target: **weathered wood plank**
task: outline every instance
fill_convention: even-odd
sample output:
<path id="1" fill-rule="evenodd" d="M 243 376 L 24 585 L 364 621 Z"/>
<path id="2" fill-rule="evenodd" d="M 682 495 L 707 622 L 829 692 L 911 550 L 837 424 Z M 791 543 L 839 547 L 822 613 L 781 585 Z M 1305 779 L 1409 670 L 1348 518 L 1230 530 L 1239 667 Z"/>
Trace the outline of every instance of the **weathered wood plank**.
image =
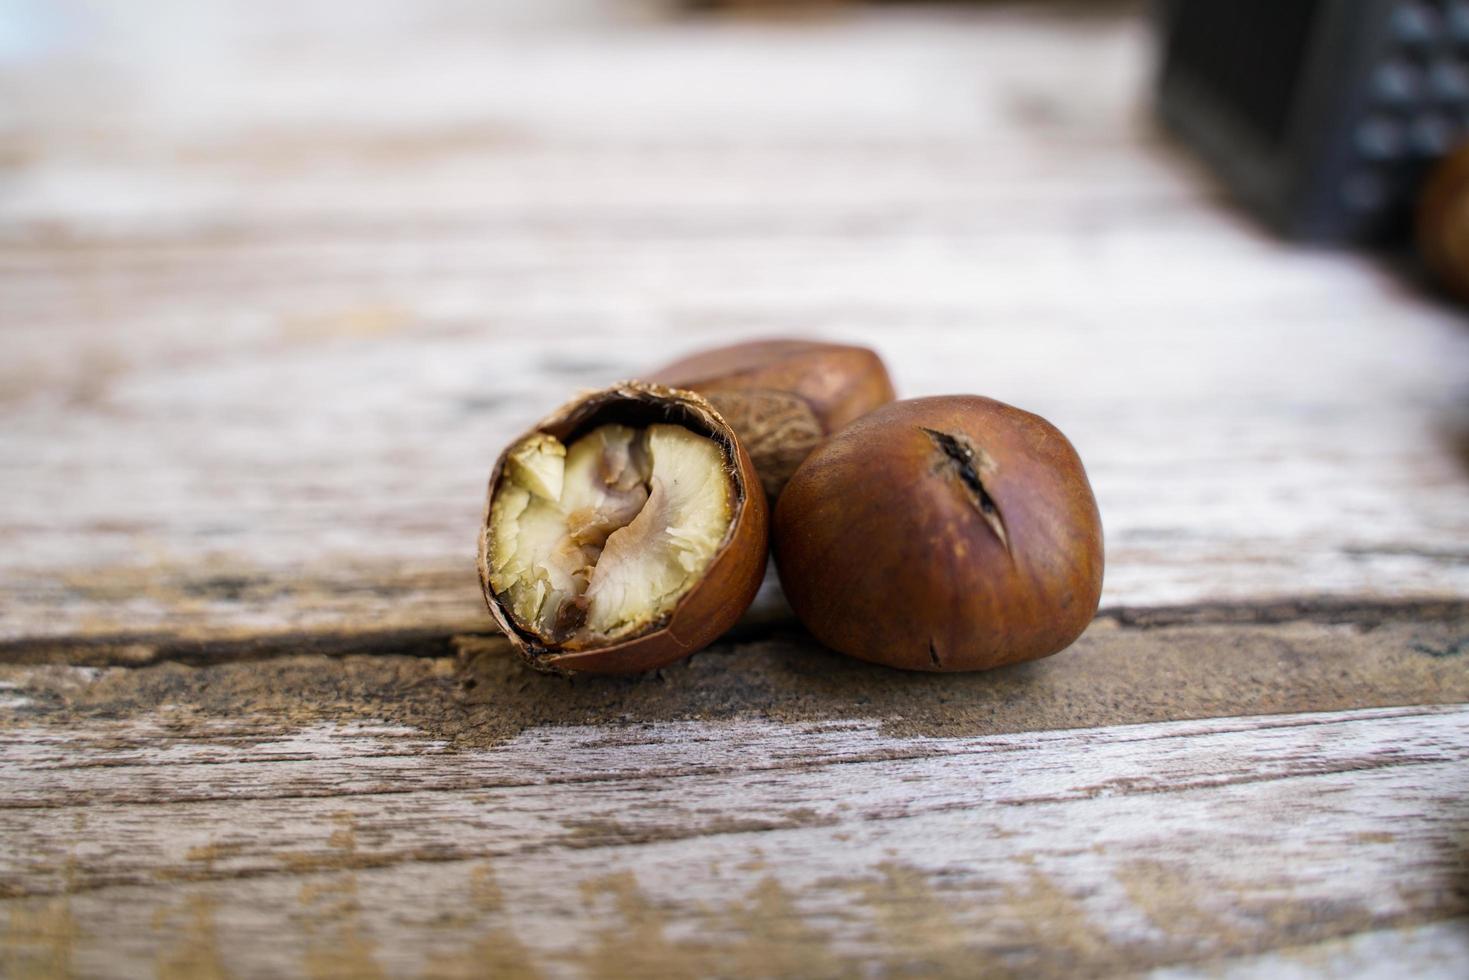
<path id="1" fill-rule="evenodd" d="M 12 69 L 0 206 L 0 391 L 7 423 L 0 449 L 0 638 L 149 634 L 247 639 L 264 631 L 469 630 L 483 626 L 469 555 L 486 466 L 503 440 L 575 389 L 635 374 L 676 351 L 756 333 L 799 332 L 871 342 L 888 358 L 904 393 L 980 390 L 1050 415 L 1078 444 L 1095 480 L 1109 537 L 1108 604 L 1147 605 L 1323 595 L 1418 598 L 1469 594 L 1469 509 L 1464 506 L 1462 389 L 1469 380 L 1469 339 L 1456 316 L 1368 260 L 1299 252 L 1257 234 L 1147 128 L 1137 107 L 1146 81 L 1147 33 L 1130 17 L 1077 18 L 1044 5 L 965 12 L 869 12 L 800 25 L 576 21 L 495 29 L 496 17 L 423 4 L 341 34 L 224 5 L 189 22 L 191 85 L 147 10 L 132 13 L 133 55 L 80 47 Z"/>
<path id="2" fill-rule="evenodd" d="M 981 676 L 908 675 L 850 661 L 786 639 L 722 645 L 658 677 L 567 681 L 527 672 L 494 639 L 462 639 L 460 657 L 291 657 L 193 667 L 171 662 L 133 667 L 0 666 L 0 840 L 0 890 L 12 922 L 7 956 L 18 962 L 63 955 L 82 973 L 145 973 L 193 948 L 245 975 L 286 972 L 474 973 L 476 961 L 544 975 L 851 975 L 861 963 L 959 976 L 975 968 L 1054 975 L 1162 968 L 1263 970 L 1301 961 L 1323 970 L 1383 945 L 1423 975 L 1449 975 L 1464 925 L 1469 789 L 1469 675 L 1462 670 L 1463 619 L 1387 618 L 1370 623 L 1099 624 L 1065 655 Z M 1305 714 L 1249 714 L 1368 703 L 1405 706 Z M 357 959 L 331 967 L 319 959 L 346 950 Z M 1422 691 L 1455 705 L 1411 704 Z M 1125 722 L 1213 714 L 1213 720 Z"/>
<path id="3" fill-rule="evenodd" d="M 76 36 L 29 35 L 38 47 L 0 70 L 0 661 L 0 963 L 0 975 L 620 976 L 1187 974 L 1456 973 L 1466 953 L 1469 523 L 1465 486 L 1469 341 L 1461 320 L 1376 261 L 1289 250 L 1246 225 L 1145 123 L 1146 34 L 1135 17 L 1040 4 L 935 12 L 901 8 L 792 23 L 669 23 L 565 5 L 309 3 L 283 18 L 256 4 L 54 5 Z M 574 684 L 524 673 L 484 631 L 470 548 L 486 466 L 501 442 L 574 389 L 625 377 L 681 350 L 758 333 L 807 333 L 872 343 L 907 394 L 976 389 L 1046 413 L 1074 438 L 1092 472 L 1109 534 L 1108 611 L 1066 655 L 983 677 L 910 677 L 840 660 L 791 633 L 772 595 L 738 637 L 658 677 Z"/>
<path id="4" fill-rule="evenodd" d="M 516 969 L 556 975 L 846 975 L 858 969 L 1022 972 L 1043 976 L 1145 969 L 1308 946 L 1367 931 L 1422 927 L 1465 914 L 1469 706 L 1222 720 L 962 739 L 894 739 L 861 722 L 799 725 L 754 720 L 532 730 L 493 750 L 421 751 L 413 731 L 320 726 L 277 738 L 217 718 L 192 727 L 162 711 L 151 721 L 95 725 L 79 740 L 56 728 L 10 731 L 7 753 L 41 797 L 0 812 L 9 851 L 0 858 L 11 920 L 10 959 L 62 956 L 83 973 L 142 974 L 192 948 L 244 975 L 313 970 L 314 957 L 345 956 L 337 971 L 436 972 L 443 957 L 472 972 L 504 955 Z M 263 800 L 256 782 L 304 752 L 315 789 Z M 105 734 L 174 746 L 141 760 L 96 740 Z M 1461 922 L 1419 945 L 1422 968 L 1462 940 Z M 96 801 L 77 807 L 67 786 L 78 778 Z M 217 800 L 197 800 L 201 782 L 215 787 Z"/>
<path id="5" fill-rule="evenodd" d="M 1431 976 L 1454 976 L 1469 959 L 1469 924 L 1460 918 L 1430 925 L 1367 933 L 1251 957 L 1149 971 L 1149 976 L 1159 980 L 1203 976 L 1240 980 L 1291 980 L 1319 977 L 1351 977 L 1360 980 L 1391 980 L 1409 973 Z"/>
<path id="6" fill-rule="evenodd" d="M 8 685 L 15 703 L 0 714 L 0 724 L 48 724 L 81 739 L 92 723 L 151 718 L 162 704 L 189 720 L 250 717 L 266 731 L 316 724 L 408 726 L 462 748 L 491 746 L 543 725 L 763 718 L 798 723 L 876 719 L 896 735 L 965 736 L 1230 716 L 1469 701 L 1469 613 L 1434 620 L 1412 610 L 1394 617 L 1341 621 L 1143 625 L 1100 619 L 1070 650 L 1051 658 L 978 675 L 905 674 L 825 652 L 796 632 L 775 632 L 717 644 L 693 658 L 643 678 L 566 680 L 529 671 L 498 637 L 457 637 L 445 645 L 458 651 L 457 659 L 443 656 L 349 655 L 335 660 L 282 646 L 266 660 L 204 659 L 210 670 L 169 659 L 147 668 L 74 669 L 55 664 L 0 666 L 0 682 Z"/>

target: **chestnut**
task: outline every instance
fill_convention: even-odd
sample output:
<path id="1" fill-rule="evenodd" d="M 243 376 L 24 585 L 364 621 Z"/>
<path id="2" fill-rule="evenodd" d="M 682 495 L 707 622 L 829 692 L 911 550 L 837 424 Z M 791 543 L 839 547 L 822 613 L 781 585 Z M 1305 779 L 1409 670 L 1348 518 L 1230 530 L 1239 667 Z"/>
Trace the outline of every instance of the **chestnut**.
<path id="1" fill-rule="evenodd" d="M 884 406 L 844 428 L 811 453 L 789 481 L 776 506 L 772 543 L 781 584 L 797 616 L 822 644 L 852 657 L 900 668 L 931 671 L 981 670 L 1051 655 L 1071 644 L 1091 622 L 1099 601 L 1103 576 L 1103 537 L 1098 509 L 1080 458 L 1065 437 L 1046 419 L 988 398 L 962 395 L 905 400 Z"/>
<path id="2" fill-rule="evenodd" d="M 752 463 L 727 422 L 698 394 L 640 382 L 627 382 L 580 397 L 547 417 L 503 452 L 492 470 L 479 540 L 479 574 L 489 611 L 530 666 L 553 673 L 632 673 L 664 666 L 705 646 L 731 627 L 753 600 L 766 567 L 769 511 Z"/>
<path id="3" fill-rule="evenodd" d="M 891 380 L 879 355 L 865 347 L 792 339 L 767 339 L 707 350 L 675 361 L 648 375 L 651 381 L 702 393 L 731 424 L 753 460 L 765 489 L 772 501 L 808 453 L 828 435 L 895 397 Z"/>
<path id="4" fill-rule="evenodd" d="M 1417 207 L 1415 231 L 1419 252 L 1426 266 L 1444 287 L 1461 301 L 1469 301 L 1469 143 L 1465 143 L 1434 167 L 1425 183 Z"/>

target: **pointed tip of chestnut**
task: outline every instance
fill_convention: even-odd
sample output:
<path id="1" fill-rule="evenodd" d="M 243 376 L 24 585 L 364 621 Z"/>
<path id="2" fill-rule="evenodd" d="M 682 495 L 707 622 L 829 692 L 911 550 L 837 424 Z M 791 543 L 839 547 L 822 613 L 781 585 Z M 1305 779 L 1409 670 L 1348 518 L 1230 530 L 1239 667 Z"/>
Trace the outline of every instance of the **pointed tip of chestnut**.
<path id="1" fill-rule="evenodd" d="M 556 673 L 634 674 L 667 665 L 704 647 L 732 626 L 753 600 L 765 571 L 768 537 L 768 507 L 752 462 L 729 425 L 708 401 L 698 394 L 636 380 L 579 396 L 507 446 L 492 469 L 478 544 L 478 568 L 487 608 L 525 661 L 536 669 Z M 637 562 L 641 549 L 664 548 L 648 560 L 648 576 L 632 575 L 601 590 L 612 610 L 597 623 L 598 570 L 610 561 Z M 694 434 L 706 449 L 686 454 L 655 441 L 655 434 L 675 427 Z M 676 519 L 685 522 L 666 531 L 648 524 Z M 709 530 L 718 519 L 728 522 L 718 537 Z M 671 456 L 661 463 L 654 457 L 659 451 Z M 679 592 L 661 592 L 672 581 Z M 601 440 L 589 450 L 582 440 Z"/>
<path id="2" fill-rule="evenodd" d="M 885 365 L 877 353 L 867 347 L 788 338 L 770 338 L 702 351 L 667 364 L 648 376 L 655 382 L 700 392 L 716 406 L 734 428 L 750 454 L 769 497 L 774 500 L 798 465 L 827 436 L 896 396 Z"/>
<path id="3" fill-rule="evenodd" d="M 773 546 L 782 586 L 799 618 L 823 644 L 853 657 L 906 669 L 933 671 L 980 670 L 1047 656 L 1070 646 L 1092 620 L 1100 598 L 1103 573 L 1103 538 L 1099 512 L 1081 460 L 1061 431 L 1037 415 L 980 396 L 942 396 L 891 403 L 852 423 L 812 452 L 786 485 L 774 511 Z"/>

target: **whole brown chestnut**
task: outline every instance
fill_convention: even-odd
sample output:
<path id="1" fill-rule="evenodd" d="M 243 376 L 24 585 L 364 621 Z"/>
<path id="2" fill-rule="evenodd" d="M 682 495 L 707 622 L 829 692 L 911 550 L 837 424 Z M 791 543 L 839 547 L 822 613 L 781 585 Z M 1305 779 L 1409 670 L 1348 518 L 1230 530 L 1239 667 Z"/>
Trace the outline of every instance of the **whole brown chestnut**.
<path id="1" fill-rule="evenodd" d="M 1444 287 L 1462 301 L 1469 302 L 1469 143 L 1465 143 L 1439 163 L 1430 173 L 1418 202 L 1415 231 L 1419 252 L 1426 265 Z"/>
<path id="2" fill-rule="evenodd" d="M 1086 629 L 1098 606 L 1103 576 L 1103 540 L 1099 512 L 1081 461 L 1068 440 L 1045 419 L 1000 402 L 976 396 L 943 396 L 901 401 L 882 407 L 844 428 L 811 453 L 789 481 L 777 504 L 773 525 L 775 559 L 783 589 L 800 620 L 825 646 L 864 660 L 912 670 L 941 671 L 981 670 L 1046 656 L 1064 649 Z"/>
<path id="3" fill-rule="evenodd" d="M 731 627 L 753 600 L 766 568 L 768 507 L 751 462 L 729 425 L 700 395 L 639 382 L 625 383 L 581 397 L 554 413 L 505 449 L 492 470 L 479 543 L 479 574 L 489 610 L 526 662 L 548 672 L 629 673 L 662 667 L 703 647 Z"/>
<path id="4" fill-rule="evenodd" d="M 865 347 L 800 340 L 768 339 L 703 351 L 668 364 L 648 376 L 655 382 L 702 393 L 727 419 L 750 454 L 763 485 L 772 500 L 811 450 L 830 434 L 895 397 L 891 380 L 879 355 Z"/>

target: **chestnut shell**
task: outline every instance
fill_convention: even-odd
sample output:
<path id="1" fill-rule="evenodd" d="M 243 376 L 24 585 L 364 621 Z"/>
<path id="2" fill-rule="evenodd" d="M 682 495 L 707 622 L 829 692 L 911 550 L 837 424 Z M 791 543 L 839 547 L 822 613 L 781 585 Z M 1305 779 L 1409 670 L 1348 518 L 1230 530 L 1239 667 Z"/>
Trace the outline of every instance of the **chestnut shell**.
<path id="1" fill-rule="evenodd" d="M 1080 459 L 1067 439 L 1044 418 L 979 396 L 943 396 L 902 401 L 882 407 L 840 431 L 812 453 L 792 477 L 776 505 L 772 542 L 782 587 L 798 617 L 825 646 L 858 658 L 905 669 L 932 671 L 981 670 L 1046 656 L 1064 649 L 1086 629 L 1099 603 L 1103 574 L 1103 539 L 1099 511 Z"/>
<path id="2" fill-rule="evenodd" d="M 1419 199 L 1416 215 L 1416 239 L 1422 259 L 1444 287 L 1462 301 L 1469 302 L 1469 143 L 1443 160 L 1432 170 Z"/>
<path id="3" fill-rule="evenodd" d="M 882 358 L 866 347 L 793 339 L 766 339 L 703 351 L 673 362 L 648 375 L 653 382 L 701 392 L 714 404 L 734 428 L 753 459 L 764 486 L 772 501 L 810 451 L 832 433 L 896 396 Z"/>
<path id="4" fill-rule="evenodd" d="M 629 381 L 581 396 L 556 411 L 510 443 L 492 468 L 478 543 L 478 571 L 488 610 L 521 656 L 535 669 L 553 673 L 627 674 L 651 670 L 672 663 L 704 647 L 728 630 L 751 604 L 765 572 L 768 540 L 768 509 L 753 464 L 729 425 L 707 401 L 697 394 L 643 382 Z M 531 434 L 546 433 L 566 443 L 598 425 L 610 422 L 642 426 L 660 422 L 677 423 L 714 440 L 723 450 L 734 488 L 733 516 L 729 530 L 702 577 L 679 600 L 670 613 L 637 633 L 597 648 L 563 651 L 520 629 L 490 585 L 489 538 L 490 509 L 509 450 Z"/>

